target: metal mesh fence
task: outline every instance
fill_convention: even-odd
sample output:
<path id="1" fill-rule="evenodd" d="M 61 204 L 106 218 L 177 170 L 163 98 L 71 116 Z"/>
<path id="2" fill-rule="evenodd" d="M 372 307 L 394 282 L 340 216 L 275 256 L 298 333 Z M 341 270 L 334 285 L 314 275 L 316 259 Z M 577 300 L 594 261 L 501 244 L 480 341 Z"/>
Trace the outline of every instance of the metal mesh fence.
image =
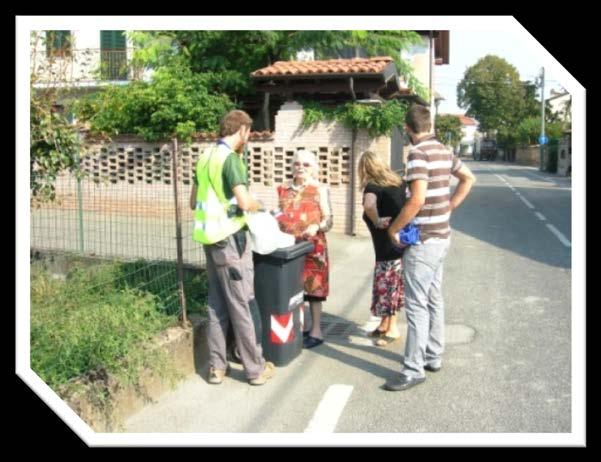
<path id="1" fill-rule="evenodd" d="M 96 146 L 83 156 L 81 162 L 83 175 L 81 179 L 65 172 L 54 181 L 54 198 L 50 200 L 31 199 L 31 252 L 71 255 L 104 262 L 119 263 L 118 279 L 112 282 L 116 285 L 127 285 L 156 295 L 169 313 L 182 313 L 183 302 L 178 293 L 180 278 L 187 296 L 193 301 L 191 309 L 199 308 L 204 302 L 204 283 L 196 270 L 204 265 L 204 254 L 200 245 L 192 240 L 193 215 L 188 204 L 191 186 L 178 167 L 182 162 L 182 152 L 178 153 L 176 166 L 173 161 L 174 144 L 168 143 L 159 147 L 116 148 Z M 181 257 L 178 262 L 176 206 L 173 178 L 178 180 L 177 203 L 179 207 Z M 187 159 L 185 165 L 194 165 L 195 160 Z M 183 271 L 178 279 L 178 263 Z M 32 183 L 38 180 L 33 176 Z"/>

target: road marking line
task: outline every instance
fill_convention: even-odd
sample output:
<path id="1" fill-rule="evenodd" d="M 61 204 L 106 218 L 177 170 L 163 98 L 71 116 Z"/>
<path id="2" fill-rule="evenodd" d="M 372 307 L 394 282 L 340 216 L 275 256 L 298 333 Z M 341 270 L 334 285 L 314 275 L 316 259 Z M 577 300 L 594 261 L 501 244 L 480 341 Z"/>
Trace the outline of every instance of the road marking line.
<path id="1" fill-rule="evenodd" d="M 535 209 L 535 207 L 524 197 L 520 195 L 520 200 L 525 203 L 525 205 L 531 209 Z"/>
<path id="2" fill-rule="evenodd" d="M 571 246 L 571 242 L 556 228 L 552 225 L 548 223 L 546 225 L 549 230 L 558 238 L 563 245 L 570 248 Z"/>
<path id="3" fill-rule="evenodd" d="M 353 386 L 347 385 L 331 385 L 320 402 L 308 426 L 304 432 L 307 433 L 333 433 L 337 423 L 347 402 L 350 397 L 353 390 Z"/>
<path id="4" fill-rule="evenodd" d="M 499 175 L 495 174 L 495 175 L 498 179 L 506 184 L 508 184 L 506 180 L 502 177 Z M 492 170 L 491 171 L 492 173 Z"/>
<path id="5" fill-rule="evenodd" d="M 553 233 L 564 246 L 571 248 L 571 243 L 556 227 L 549 223 L 546 223 L 546 227 Z M 514 192 L 523 203 L 528 207 L 533 210 L 536 208 L 517 190 L 513 186 L 507 182 L 501 177 L 495 174 L 499 178 L 506 183 L 509 188 L 514 191 Z M 547 221 L 544 215 L 534 210 L 535 215 L 542 221 Z M 564 188 L 567 189 L 572 189 L 570 188 Z"/>

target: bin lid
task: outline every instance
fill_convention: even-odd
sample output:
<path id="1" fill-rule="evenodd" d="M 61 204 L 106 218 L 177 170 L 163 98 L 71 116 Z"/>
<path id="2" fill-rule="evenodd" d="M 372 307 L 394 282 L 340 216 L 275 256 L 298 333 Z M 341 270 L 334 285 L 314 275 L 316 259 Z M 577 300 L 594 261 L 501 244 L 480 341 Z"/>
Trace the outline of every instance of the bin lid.
<path id="1" fill-rule="evenodd" d="M 300 242 L 288 247 L 277 249 L 268 255 L 271 257 L 273 257 L 284 260 L 291 260 L 307 254 L 313 251 L 314 246 L 311 242 L 305 241 Z"/>

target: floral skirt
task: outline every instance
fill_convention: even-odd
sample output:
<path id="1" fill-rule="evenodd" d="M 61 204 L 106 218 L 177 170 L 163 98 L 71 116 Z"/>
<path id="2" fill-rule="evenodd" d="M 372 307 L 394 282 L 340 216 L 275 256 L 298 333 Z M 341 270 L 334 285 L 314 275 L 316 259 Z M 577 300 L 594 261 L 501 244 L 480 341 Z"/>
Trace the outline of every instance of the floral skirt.
<path id="1" fill-rule="evenodd" d="M 403 274 L 402 259 L 396 260 L 376 262 L 374 273 L 371 313 L 375 316 L 389 316 L 394 315 L 404 307 L 404 286 L 402 272 Z"/>
<path id="2" fill-rule="evenodd" d="M 305 296 L 311 297 L 316 301 L 325 301 L 329 293 L 329 263 L 327 241 L 324 232 L 319 232 L 313 237 L 308 239 L 314 246 L 314 251 L 306 255 L 303 272 L 303 276 Z"/>

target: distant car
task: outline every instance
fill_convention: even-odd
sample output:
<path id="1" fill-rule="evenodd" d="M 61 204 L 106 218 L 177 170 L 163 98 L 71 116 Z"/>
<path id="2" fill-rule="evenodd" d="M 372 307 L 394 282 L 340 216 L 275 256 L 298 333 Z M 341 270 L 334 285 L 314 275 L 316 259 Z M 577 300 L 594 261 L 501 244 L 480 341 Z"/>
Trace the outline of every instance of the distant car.
<path id="1" fill-rule="evenodd" d="M 480 143 L 480 149 L 478 155 L 474 154 L 474 160 L 486 160 L 495 161 L 497 154 L 497 145 L 495 140 L 487 139 L 483 139 Z"/>

